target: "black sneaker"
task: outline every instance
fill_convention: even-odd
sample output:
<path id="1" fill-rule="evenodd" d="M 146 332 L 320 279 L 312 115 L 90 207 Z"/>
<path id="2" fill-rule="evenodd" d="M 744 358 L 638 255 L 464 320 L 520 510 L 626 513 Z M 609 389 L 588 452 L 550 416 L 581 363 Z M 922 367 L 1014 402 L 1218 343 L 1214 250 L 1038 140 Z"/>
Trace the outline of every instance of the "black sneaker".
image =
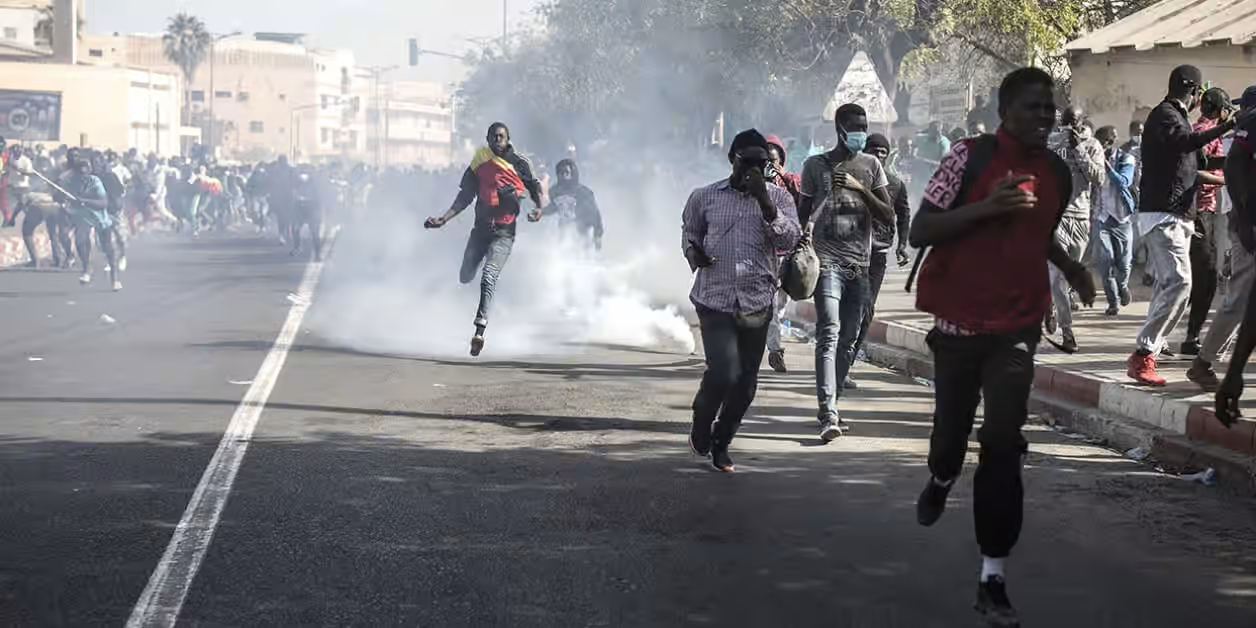
<path id="1" fill-rule="evenodd" d="M 994 576 L 979 584 L 977 598 L 974 607 L 984 618 L 989 626 L 1001 628 L 1020 628 L 1019 616 L 1011 603 L 1006 592 L 1006 584 L 1003 578 L 998 576 Z"/>
<path id="2" fill-rule="evenodd" d="M 927 527 L 934 525 L 944 513 L 950 490 L 953 485 L 939 485 L 932 476 L 928 481 L 927 485 L 920 495 L 917 502 L 917 518 L 920 525 Z"/>
<path id="3" fill-rule="evenodd" d="M 1109 306 L 1106 310 L 1104 314 L 1108 317 L 1115 317 L 1119 315 L 1120 311 L 1117 306 Z"/>
<path id="4" fill-rule="evenodd" d="M 828 419 L 821 422 L 819 436 L 825 443 L 829 443 L 842 436 L 843 433 L 838 421 L 833 419 Z"/>
<path id="5" fill-rule="evenodd" d="M 485 344 L 485 340 L 483 336 L 477 333 L 471 340 L 470 347 L 470 355 L 473 357 L 477 357 L 481 354 Z"/>
<path id="6" fill-rule="evenodd" d="M 768 362 L 770 366 L 775 372 L 783 374 L 787 373 L 788 371 L 784 358 L 784 350 L 779 351 L 771 351 L 768 357 Z"/>
<path id="7" fill-rule="evenodd" d="M 1189 339 L 1181 344 L 1180 352 L 1182 355 L 1191 356 L 1197 356 L 1201 348 L 1198 339 Z"/>
<path id="8" fill-rule="evenodd" d="M 733 473 L 735 470 L 735 466 L 726 448 L 722 448 L 712 452 L 712 466 L 717 470 L 724 473 Z"/>
<path id="9" fill-rule="evenodd" d="M 1128 287 L 1124 287 L 1120 289 L 1119 298 L 1120 296 L 1120 303 L 1123 308 L 1130 305 L 1132 301 L 1132 295 Z"/>
<path id="10" fill-rule="evenodd" d="M 696 455 L 704 458 L 711 455 L 711 447 L 712 433 L 709 425 L 704 431 L 698 424 L 694 424 L 691 429 L 689 440 L 689 445 L 692 452 Z"/>

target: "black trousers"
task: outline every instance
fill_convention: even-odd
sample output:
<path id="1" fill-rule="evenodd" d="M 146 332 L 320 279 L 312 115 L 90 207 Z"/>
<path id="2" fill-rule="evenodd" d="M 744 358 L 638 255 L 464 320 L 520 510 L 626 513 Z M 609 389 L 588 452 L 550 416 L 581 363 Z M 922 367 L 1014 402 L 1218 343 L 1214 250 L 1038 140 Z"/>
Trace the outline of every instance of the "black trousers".
<path id="1" fill-rule="evenodd" d="M 698 312 L 707 368 L 693 403 L 693 422 L 698 427 L 711 426 L 714 421 L 712 444 L 714 450 L 727 450 L 757 392 L 758 374 L 765 350 L 771 311 L 765 311 L 752 327 L 733 314 L 713 311 L 699 306 Z"/>
<path id="2" fill-rule="evenodd" d="M 1041 337 L 1041 330 L 1035 326 L 1014 335 L 947 336 L 935 329 L 927 337 L 934 354 L 936 403 L 930 444 L 929 467 L 933 476 L 943 481 L 955 480 L 960 475 L 979 402 L 985 401 L 984 422 L 978 433 L 980 456 L 974 480 L 974 508 L 976 536 L 983 555 L 995 558 L 1007 557 L 1017 542 L 1023 523 L 1023 488 L 1021 471 L 1027 444 L 1021 431 L 1028 415 L 1027 402 L 1034 376 L 1034 354 Z"/>
<path id="3" fill-rule="evenodd" d="M 870 325 L 875 315 L 875 306 L 887 271 L 889 251 L 873 251 L 870 258 L 869 273 L 869 291 L 866 303 L 866 310 L 857 341 L 855 345 L 855 351 L 856 357 L 863 346 Z"/>
<path id="4" fill-rule="evenodd" d="M 1190 252 L 1192 283 L 1186 340 L 1198 340 L 1208 317 L 1218 286 L 1216 231 L 1220 222 L 1216 213 L 1210 212 L 1200 212 L 1195 219 L 1195 235 L 1191 238 Z"/>

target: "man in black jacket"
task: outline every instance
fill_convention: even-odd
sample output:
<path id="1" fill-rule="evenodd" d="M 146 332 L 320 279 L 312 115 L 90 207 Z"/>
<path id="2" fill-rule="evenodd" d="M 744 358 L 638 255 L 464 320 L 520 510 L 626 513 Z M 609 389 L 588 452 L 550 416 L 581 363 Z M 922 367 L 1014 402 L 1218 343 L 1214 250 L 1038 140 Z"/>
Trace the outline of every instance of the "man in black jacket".
<path id="1" fill-rule="evenodd" d="M 557 184 L 549 190 L 550 203 L 544 210 L 544 215 L 557 214 L 561 227 L 573 229 L 587 242 L 600 250 L 602 245 L 603 227 L 602 217 L 593 190 L 580 183 L 579 169 L 573 159 L 563 159 L 556 164 Z"/>
<path id="2" fill-rule="evenodd" d="M 1204 87 L 1202 72 L 1194 66 L 1184 65 L 1174 69 L 1170 75 L 1168 95 L 1148 116 L 1142 146 L 1142 170 L 1138 227 L 1147 247 L 1148 261 L 1156 280 L 1146 320 L 1136 337 L 1137 349 L 1128 360 L 1128 375 L 1140 384 L 1163 387 L 1167 381 L 1157 373 L 1156 355 L 1167 347 L 1166 336 L 1177 324 L 1185 313 L 1191 288 L 1190 242 L 1194 229 L 1194 204 L 1199 184 L 1199 149 L 1226 134 L 1251 115 L 1251 111 L 1244 111 L 1217 124 L 1212 130 L 1195 133 L 1187 116 L 1200 105 Z"/>

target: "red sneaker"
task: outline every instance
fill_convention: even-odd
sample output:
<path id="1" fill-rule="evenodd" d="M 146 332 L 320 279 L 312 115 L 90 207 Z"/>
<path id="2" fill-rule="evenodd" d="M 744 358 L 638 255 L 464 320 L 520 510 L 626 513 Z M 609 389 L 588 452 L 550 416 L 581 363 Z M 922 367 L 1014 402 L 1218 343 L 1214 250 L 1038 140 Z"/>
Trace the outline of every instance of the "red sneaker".
<path id="1" fill-rule="evenodd" d="M 1154 355 L 1150 354 L 1143 355 L 1136 352 L 1130 356 L 1128 363 L 1128 376 L 1133 379 L 1142 384 L 1151 386 L 1162 387 L 1166 385 L 1167 381 L 1158 375 L 1156 361 Z"/>

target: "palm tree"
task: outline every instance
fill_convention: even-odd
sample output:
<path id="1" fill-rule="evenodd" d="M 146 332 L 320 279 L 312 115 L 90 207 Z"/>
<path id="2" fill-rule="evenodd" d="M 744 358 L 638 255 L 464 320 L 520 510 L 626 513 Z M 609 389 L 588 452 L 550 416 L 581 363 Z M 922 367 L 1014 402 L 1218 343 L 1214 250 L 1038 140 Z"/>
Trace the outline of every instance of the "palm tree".
<path id="1" fill-rule="evenodd" d="M 165 57 L 172 63 L 180 68 L 190 90 L 196 71 L 206 58 L 212 43 L 212 37 L 202 20 L 185 12 L 182 12 L 170 18 L 163 39 Z M 189 117 L 188 107 L 189 103 L 185 98 L 185 118 Z"/>

